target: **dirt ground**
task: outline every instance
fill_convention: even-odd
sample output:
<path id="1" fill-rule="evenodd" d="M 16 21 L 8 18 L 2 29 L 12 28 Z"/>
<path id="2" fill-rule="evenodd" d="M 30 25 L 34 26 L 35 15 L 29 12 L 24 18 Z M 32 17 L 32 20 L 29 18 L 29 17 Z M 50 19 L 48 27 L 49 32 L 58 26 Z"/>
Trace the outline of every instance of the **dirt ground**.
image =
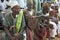
<path id="1" fill-rule="evenodd" d="M 60 40 L 60 38 L 56 37 L 55 40 Z"/>

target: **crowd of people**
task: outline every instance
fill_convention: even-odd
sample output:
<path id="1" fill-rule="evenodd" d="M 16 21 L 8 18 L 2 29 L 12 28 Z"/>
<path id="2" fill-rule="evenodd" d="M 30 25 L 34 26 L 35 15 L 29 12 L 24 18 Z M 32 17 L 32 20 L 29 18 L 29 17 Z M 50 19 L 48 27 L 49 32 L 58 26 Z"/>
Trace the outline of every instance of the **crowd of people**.
<path id="1" fill-rule="evenodd" d="M 26 3 L 24 7 L 23 4 L 20 3 L 22 5 L 19 5 L 19 3 L 20 2 L 15 0 L 12 2 L 8 0 L 0 0 L 0 40 L 55 40 L 55 37 L 59 37 L 60 39 L 60 17 L 59 6 L 55 5 L 55 3 L 46 3 L 46 2 L 41 4 L 43 5 L 41 7 L 39 6 L 41 9 L 39 9 L 37 5 L 38 5 L 39 4 L 34 5 L 36 4 L 33 4 L 32 0 L 31 2 L 28 2 L 27 6 Z M 38 10 L 42 10 L 42 11 L 37 13 L 36 11 Z"/>

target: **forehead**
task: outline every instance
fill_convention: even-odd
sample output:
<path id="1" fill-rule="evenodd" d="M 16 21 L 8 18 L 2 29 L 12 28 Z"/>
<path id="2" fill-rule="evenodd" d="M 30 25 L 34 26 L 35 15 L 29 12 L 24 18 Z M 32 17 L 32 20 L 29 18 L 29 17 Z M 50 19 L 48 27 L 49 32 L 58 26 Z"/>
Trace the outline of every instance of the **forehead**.
<path id="1" fill-rule="evenodd" d="M 21 8 L 17 5 L 16 5 L 12 8 L 14 9 L 15 8 L 19 8 L 19 9 Z"/>

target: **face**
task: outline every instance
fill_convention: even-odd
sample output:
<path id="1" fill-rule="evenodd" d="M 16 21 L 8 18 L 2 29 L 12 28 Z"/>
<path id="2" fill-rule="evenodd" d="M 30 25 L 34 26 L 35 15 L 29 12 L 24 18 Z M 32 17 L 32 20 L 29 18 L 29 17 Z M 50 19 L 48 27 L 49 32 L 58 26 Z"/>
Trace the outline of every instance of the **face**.
<path id="1" fill-rule="evenodd" d="M 20 7 L 16 5 L 16 7 L 15 5 L 12 9 L 13 15 L 14 17 L 19 13 L 20 9 Z"/>
<path id="2" fill-rule="evenodd" d="M 20 11 L 20 7 L 17 5 L 13 7 L 12 10 L 14 13 L 18 13 Z"/>
<path id="3" fill-rule="evenodd" d="M 33 4 L 29 4 L 28 6 L 28 10 L 33 9 L 34 5 Z"/>

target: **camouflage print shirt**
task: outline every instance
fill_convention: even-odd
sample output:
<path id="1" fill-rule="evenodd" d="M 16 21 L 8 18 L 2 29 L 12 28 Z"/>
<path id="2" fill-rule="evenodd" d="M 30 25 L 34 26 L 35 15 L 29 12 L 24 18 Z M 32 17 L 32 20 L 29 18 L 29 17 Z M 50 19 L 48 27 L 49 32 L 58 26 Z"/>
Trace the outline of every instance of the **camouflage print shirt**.
<path id="1" fill-rule="evenodd" d="M 4 26 L 9 29 L 10 27 L 16 24 L 16 19 L 13 18 L 12 13 L 8 13 L 6 14 L 4 19 L 5 19 L 3 22 Z M 26 26 L 24 17 L 24 15 L 22 19 L 22 23 L 21 27 L 25 27 Z M 17 31 L 13 29 L 12 29 L 11 32 L 11 34 L 13 34 Z M 13 31 L 12 32 L 12 30 L 13 30 Z"/>

